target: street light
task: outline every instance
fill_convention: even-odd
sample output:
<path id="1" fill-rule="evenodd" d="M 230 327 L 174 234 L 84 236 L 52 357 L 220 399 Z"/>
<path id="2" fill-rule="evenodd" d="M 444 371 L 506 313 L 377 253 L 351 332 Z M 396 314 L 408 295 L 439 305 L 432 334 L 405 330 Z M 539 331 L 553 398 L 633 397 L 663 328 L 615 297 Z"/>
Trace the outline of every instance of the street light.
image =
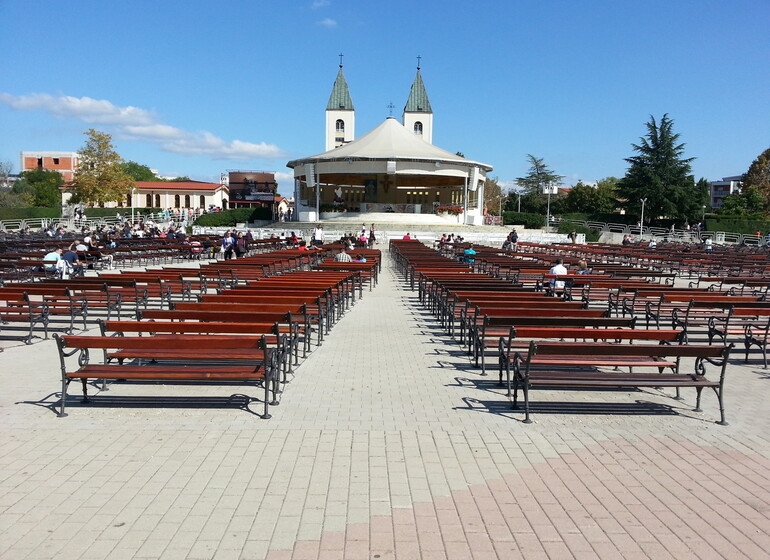
<path id="1" fill-rule="evenodd" d="M 551 193 L 554 188 L 554 183 L 546 183 L 545 188 L 547 195 L 547 206 L 546 229 L 546 233 L 549 233 L 550 221 L 550 201 Z"/>
<path id="2" fill-rule="evenodd" d="M 641 200 L 642 206 L 641 210 L 640 229 L 640 238 L 643 234 L 643 231 L 644 211 L 647 198 L 642 198 Z"/>
<path id="3" fill-rule="evenodd" d="M 137 188 L 133 187 L 131 189 L 131 219 L 132 225 L 133 227 L 134 220 L 134 216 L 135 204 L 134 197 L 136 189 Z"/>

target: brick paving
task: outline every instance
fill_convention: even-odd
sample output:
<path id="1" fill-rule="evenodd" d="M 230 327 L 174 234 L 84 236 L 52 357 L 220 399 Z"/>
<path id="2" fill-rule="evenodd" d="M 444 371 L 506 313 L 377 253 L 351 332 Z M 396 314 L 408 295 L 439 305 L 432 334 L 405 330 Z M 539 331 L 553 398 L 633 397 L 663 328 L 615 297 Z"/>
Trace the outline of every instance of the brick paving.
<path id="1" fill-rule="evenodd" d="M 727 427 L 717 426 L 718 408 L 713 394 L 704 393 L 703 413 L 693 413 L 694 395 L 685 391 L 683 402 L 656 391 L 533 391 L 535 423 L 524 426 L 493 379 L 480 377 L 463 352 L 418 305 L 386 262 L 380 286 L 364 295 L 296 371 L 270 421 L 265 421 L 239 406 L 254 389 L 194 385 L 118 384 L 85 407 L 73 400 L 69 418 L 56 418 L 59 368 L 53 341 L 5 348 L 0 363 L 0 559 L 323 559 L 700 558 L 770 558 L 770 500 L 767 395 L 770 374 L 759 366 L 737 362 L 728 369 Z"/>

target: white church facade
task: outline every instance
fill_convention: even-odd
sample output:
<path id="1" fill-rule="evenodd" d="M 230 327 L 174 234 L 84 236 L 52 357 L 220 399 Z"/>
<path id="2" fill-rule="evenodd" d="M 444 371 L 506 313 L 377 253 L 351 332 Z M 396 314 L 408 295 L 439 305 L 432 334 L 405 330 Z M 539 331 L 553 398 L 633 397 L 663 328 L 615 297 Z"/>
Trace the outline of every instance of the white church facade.
<path id="1" fill-rule="evenodd" d="M 344 213 L 360 214 L 364 222 L 368 213 L 401 213 L 414 214 L 415 221 L 420 221 L 419 215 L 454 214 L 461 215 L 463 224 L 483 224 L 483 193 L 486 176 L 493 169 L 489 165 L 471 160 L 432 145 L 434 117 L 419 66 L 402 114 L 401 123 L 391 116 L 360 139 L 355 136 L 355 110 L 341 63 L 326 109 L 325 152 L 288 162 L 287 166 L 293 169 L 295 181 L 296 216 L 301 221 L 315 221 L 326 216 Z"/>

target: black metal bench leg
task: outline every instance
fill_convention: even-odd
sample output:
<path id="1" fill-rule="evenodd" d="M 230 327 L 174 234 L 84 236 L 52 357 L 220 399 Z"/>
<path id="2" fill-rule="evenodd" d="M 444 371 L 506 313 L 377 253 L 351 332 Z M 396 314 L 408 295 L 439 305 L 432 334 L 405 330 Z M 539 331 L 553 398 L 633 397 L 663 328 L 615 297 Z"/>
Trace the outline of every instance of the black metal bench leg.
<path id="1" fill-rule="evenodd" d="M 64 377 L 62 379 L 62 388 L 60 410 L 57 415 L 59 418 L 68 416 L 65 410 L 66 408 L 67 388 L 69 384 L 69 380 Z"/>
<path id="2" fill-rule="evenodd" d="M 719 404 L 720 414 L 720 421 L 716 423 L 724 426 L 729 425 L 725 418 L 724 404 L 723 395 L 723 387 L 714 387 L 714 390 L 717 396 Z"/>
<path id="3" fill-rule="evenodd" d="M 528 424 L 533 423 L 530 417 L 529 402 L 529 384 L 527 380 L 522 381 L 524 397 L 525 411 L 525 418 L 523 423 Z"/>
<path id="4" fill-rule="evenodd" d="M 84 377 L 81 381 L 83 390 L 83 394 L 82 403 L 89 403 L 90 401 L 87 391 L 88 380 Z"/>

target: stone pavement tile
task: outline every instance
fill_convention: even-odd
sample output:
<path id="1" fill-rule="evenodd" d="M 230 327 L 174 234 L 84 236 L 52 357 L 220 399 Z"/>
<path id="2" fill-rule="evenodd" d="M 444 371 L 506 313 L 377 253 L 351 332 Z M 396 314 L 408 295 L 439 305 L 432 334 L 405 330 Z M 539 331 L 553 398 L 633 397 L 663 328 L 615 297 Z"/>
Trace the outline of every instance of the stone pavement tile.
<path id="1" fill-rule="evenodd" d="M 319 543 L 316 541 L 297 541 L 294 546 L 291 556 L 292 560 L 317 560 L 320 550 Z"/>

